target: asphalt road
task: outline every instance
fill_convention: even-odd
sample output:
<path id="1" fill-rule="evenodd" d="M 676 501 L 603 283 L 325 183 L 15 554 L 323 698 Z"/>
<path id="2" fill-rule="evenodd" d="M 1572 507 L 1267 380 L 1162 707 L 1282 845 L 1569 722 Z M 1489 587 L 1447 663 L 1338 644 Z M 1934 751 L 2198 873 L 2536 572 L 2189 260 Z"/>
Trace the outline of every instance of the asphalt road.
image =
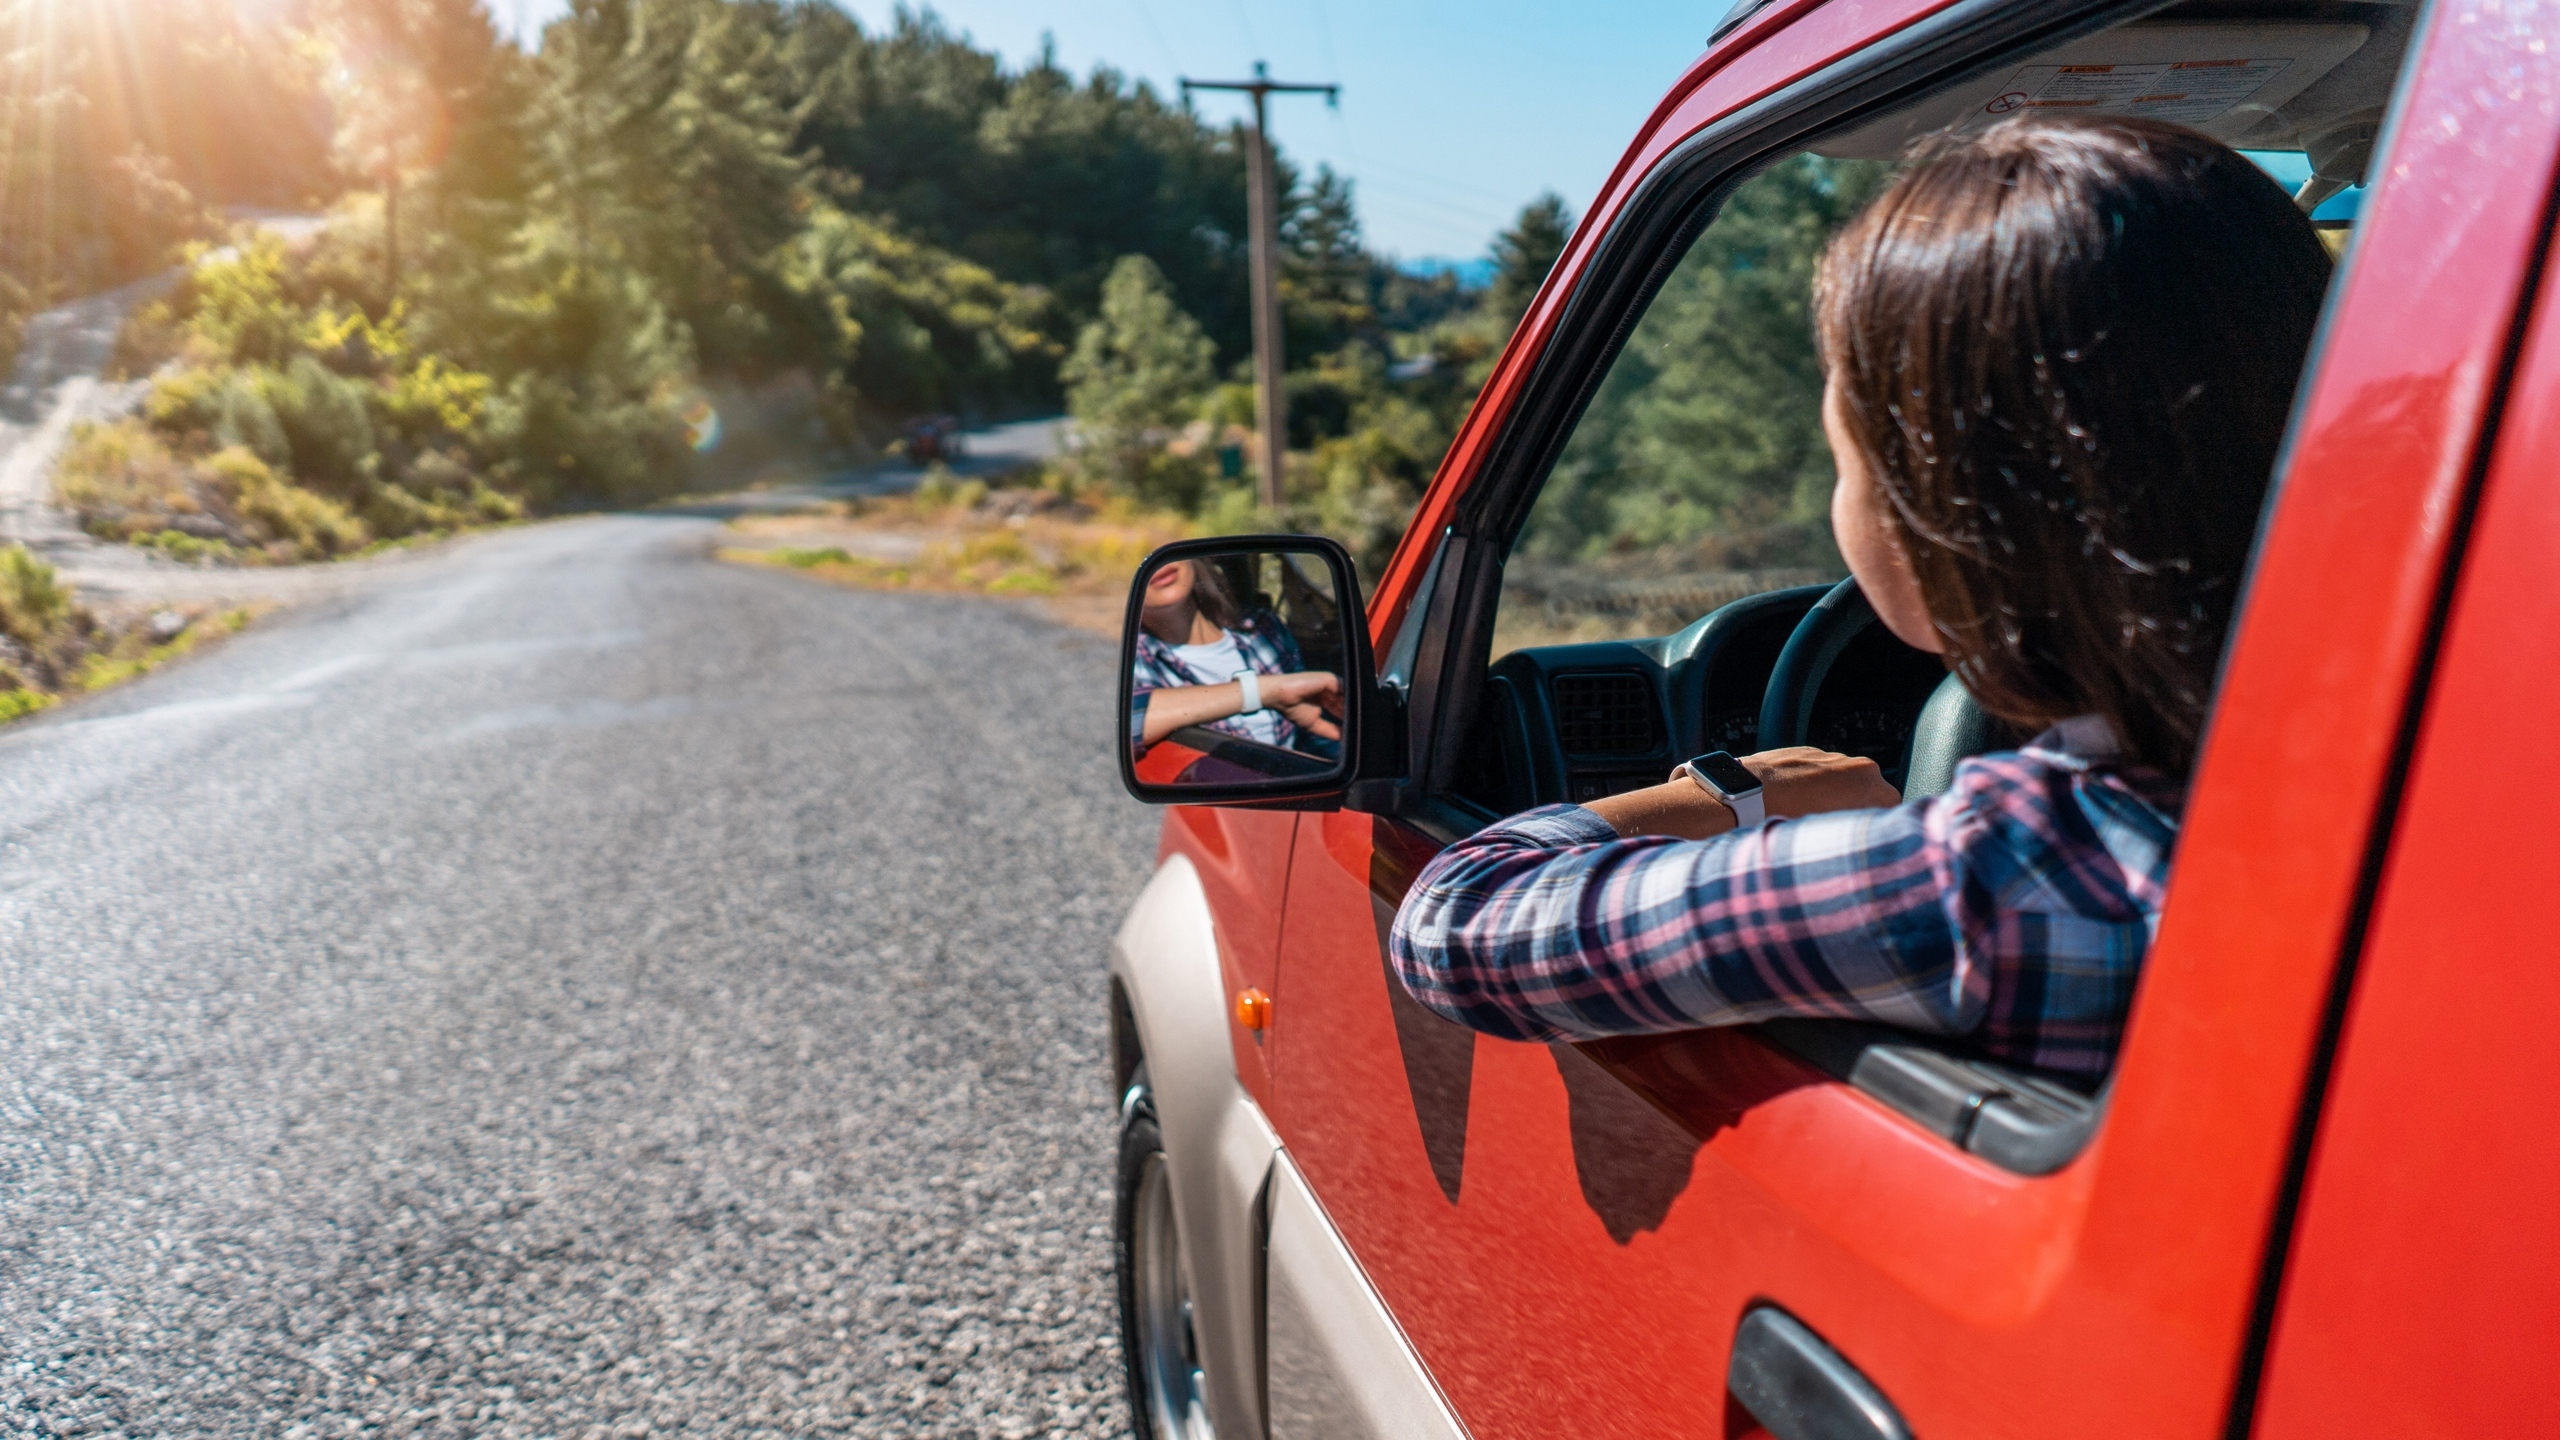
<path id="1" fill-rule="evenodd" d="M 489 536 L 294 612 L 139 683 L 0 733 L 0 1435 L 1123 1435 L 1108 1238 L 1112 1107 L 1103 1060 L 1106 940 L 1152 861 L 1153 818 L 1120 795 L 1107 753 L 1114 647 L 995 603 L 862 594 L 707 559 L 709 521 L 617 516 Z"/>

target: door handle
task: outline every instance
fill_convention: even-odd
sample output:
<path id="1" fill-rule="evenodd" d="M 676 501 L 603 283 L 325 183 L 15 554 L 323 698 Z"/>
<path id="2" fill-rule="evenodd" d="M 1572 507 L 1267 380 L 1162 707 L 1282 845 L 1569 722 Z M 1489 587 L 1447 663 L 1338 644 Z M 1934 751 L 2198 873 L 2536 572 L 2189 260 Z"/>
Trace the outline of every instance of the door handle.
<path id="1" fill-rule="evenodd" d="M 1885 1396 L 1828 1344 L 1792 1316 L 1773 1306 L 1763 1305 L 1750 1310 L 1736 1332 L 1728 1367 L 1728 1390 L 1776 1440 L 1912 1440 L 1912 1432 Z"/>

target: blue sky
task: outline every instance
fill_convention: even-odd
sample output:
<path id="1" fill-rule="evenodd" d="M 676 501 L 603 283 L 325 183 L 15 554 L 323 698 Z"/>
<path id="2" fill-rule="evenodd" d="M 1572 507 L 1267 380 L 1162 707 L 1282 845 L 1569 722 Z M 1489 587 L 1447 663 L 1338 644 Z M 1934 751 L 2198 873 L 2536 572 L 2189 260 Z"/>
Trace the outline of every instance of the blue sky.
<path id="1" fill-rule="evenodd" d="M 1614 0 L 1575 6 L 1548 0 L 946 0 L 934 7 L 950 25 L 1019 66 L 1052 34 L 1061 63 L 1081 74 L 1100 62 L 1169 89 L 1175 78 L 1243 78 L 1256 58 L 1269 61 L 1275 79 L 1339 82 L 1345 87 L 1339 112 L 1328 112 L 1320 96 L 1276 99 L 1272 130 L 1284 150 L 1303 165 L 1326 162 L 1353 179 L 1371 246 L 1406 259 L 1475 257 L 1528 199 L 1553 188 L 1581 212 L 1651 107 L 1703 47 L 1729 0 Z M 565 7 L 565 0 L 487 0 L 501 23 L 531 34 Z M 886 25 L 893 0 L 842 0 L 870 28 Z M 1222 121 L 1243 112 L 1242 98 L 1202 95 L 1202 113 Z"/>

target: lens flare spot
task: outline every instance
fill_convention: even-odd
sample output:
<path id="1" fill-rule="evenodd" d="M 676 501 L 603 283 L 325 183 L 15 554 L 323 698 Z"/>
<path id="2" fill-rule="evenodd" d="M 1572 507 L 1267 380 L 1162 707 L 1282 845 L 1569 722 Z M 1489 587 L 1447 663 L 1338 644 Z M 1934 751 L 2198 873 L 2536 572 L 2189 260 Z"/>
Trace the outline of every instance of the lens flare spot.
<path id="1" fill-rule="evenodd" d="M 698 453 L 709 453 L 717 448 L 722 438 L 722 423 L 719 411 L 706 400 L 696 399 L 686 406 L 683 415 L 691 448 Z"/>

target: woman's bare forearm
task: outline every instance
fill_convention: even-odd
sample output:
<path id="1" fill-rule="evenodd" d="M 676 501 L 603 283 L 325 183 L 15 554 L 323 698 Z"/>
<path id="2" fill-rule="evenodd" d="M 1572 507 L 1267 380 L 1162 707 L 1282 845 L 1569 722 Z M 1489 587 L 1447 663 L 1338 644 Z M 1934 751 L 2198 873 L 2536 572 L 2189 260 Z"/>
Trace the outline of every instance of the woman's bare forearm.
<path id="1" fill-rule="evenodd" d="M 1159 743 L 1177 729 L 1233 717 L 1241 712 L 1243 700 L 1240 683 L 1228 682 L 1219 685 L 1159 688 L 1149 692 L 1143 736 L 1146 745 Z"/>
<path id="2" fill-rule="evenodd" d="M 1625 792 L 1585 803 L 1584 808 L 1601 817 L 1623 837 L 1664 835 L 1693 840 L 1709 838 L 1735 828 L 1736 820 L 1733 810 L 1684 777 L 1659 785 Z"/>

